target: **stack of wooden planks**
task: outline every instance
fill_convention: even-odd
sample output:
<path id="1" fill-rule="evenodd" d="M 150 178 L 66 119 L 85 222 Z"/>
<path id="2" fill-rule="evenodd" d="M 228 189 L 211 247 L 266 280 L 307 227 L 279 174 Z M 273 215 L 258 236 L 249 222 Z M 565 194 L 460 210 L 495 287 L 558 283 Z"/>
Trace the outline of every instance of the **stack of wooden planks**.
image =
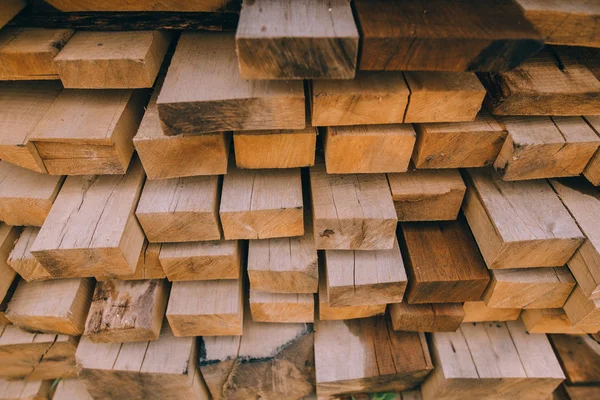
<path id="1" fill-rule="evenodd" d="M 383 393 L 397 399 L 595 399 L 600 391 L 600 77 L 600 8 L 593 1 L 573 0 L 569 5 L 535 0 L 352 0 L 163 0 L 159 1 L 41 0 L 3 0 L 0 9 L 0 400 L 125 399 L 362 399 L 368 393 Z"/>

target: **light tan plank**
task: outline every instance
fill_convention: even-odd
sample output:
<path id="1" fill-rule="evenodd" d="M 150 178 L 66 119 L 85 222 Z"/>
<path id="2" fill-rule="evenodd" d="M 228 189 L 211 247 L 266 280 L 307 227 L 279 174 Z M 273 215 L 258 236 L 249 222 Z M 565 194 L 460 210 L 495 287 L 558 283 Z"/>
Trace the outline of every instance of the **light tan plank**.
<path id="1" fill-rule="evenodd" d="M 259 322 L 290 323 L 310 323 L 314 322 L 314 298 L 313 294 L 277 293 L 269 293 L 256 290 L 250 288 L 249 297 L 249 302 L 253 322 Z"/>
<path id="2" fill-rule="evenodd" d="M 600 185 L 600 151 L 597 151 L 592 157 L 582 173 L 592 184 L 596 186 Z M 600 136 L 600 116 L 585 116 L 584 119 L 594 131 L 596 134 Z"/>
<path id="3" fill-rule="evenodd" d="M 484 301 L 468 301 L 463 304 L 463 308 L 465 315 L 463 322 L 481 322 L 502 321 L 517 320 L 521 314 L 521 308 L 492 308 L 487 306 Z"/>
<path id="4" fill-rule="evenodd" d="M 80 380 L 76 379 L 61 379 L 56 387 L 56 390 L 53 396 L 53 400 L 94 400 L 87 391 L 84 384 Z"/>
<path id="5" fill-rule="evenodd" d="M 563 309 L 559 308 L 552 308 L 550 309 L 527 309 L 522 311 L 521 319 L 527 330 L 530 333 L 563 334 L 585 334 L 586 332 L 582 329 L 574 326 Z M 600 326 L 598 326 L 596 330 L 600 330 Z"/>

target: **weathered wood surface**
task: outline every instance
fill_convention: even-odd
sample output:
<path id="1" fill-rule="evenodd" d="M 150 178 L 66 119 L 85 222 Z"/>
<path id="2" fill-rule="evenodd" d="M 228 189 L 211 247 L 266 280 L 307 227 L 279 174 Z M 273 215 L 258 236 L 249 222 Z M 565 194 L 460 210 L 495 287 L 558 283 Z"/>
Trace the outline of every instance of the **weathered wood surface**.
<path id="1" fill-rule="evenodd" d="M 3 27 L 23 9 L 27 4 L 27 0 L 5 0 L 2 4 L 0 10 L 0 28 Z"/>
<path id="2" fill-rule="evenodd" d="M 430 332 L 454 332 L 459 328 L 465 316 L 461 303 L 429 304 L 417 304 L 395 303 L 389 305 L 389 314 L 394 330 L 399 331 Z"/>
<path id="3" fill-rule="evenodd" d="M 593 185 L 598 186 L 600 185 L 600 151 L 597 151 L 592 157 L 583 172 L 583 174 Z M 584 118 L 589 125 L 599 137 L 600 135 L 600 116 L 586 116 Z"/>
<path id="4" fill-rule="evenodd" d="M 521 308 L 492 308 L 487 306 L 484 301 L 468 301 L 463 304 L 463 308 L 465 315 L 463 322 L 480 322 L 503 321 L 508 321 L 517 320 L 521 314 Z"/>
<path id="5" fill-rule="evenodd" d="M 165 12 L 234 12 L 239 10 L 241 1 L 237 0 L 136 0 L 124 2 L 117 0 L 47 0 L 47 4 L 60 11 L 67 12 L 90 11 L 100 11 L 115 12 L 120 11 L 135 12 L 140 11 Z"/>
<path id="6" fill-rule="evenodd" d="M 52 380 L 38 381 L 12 381 L 0 379 L 0 398 L 8 400 L 45 400 L 49 398 L 53 381 Z M 57 400 L 61 400 L 58 397 Z"/>
<path id="7" fill-rule="evenodd" d="M 7 261 L 12 250 L 21 232 L 21 229 L 17 227 L 13 227 L 1 222 L 0 225 L 0 304 L 3 304 L 4 300 L 8 300 L 7 295 L 11 295 L 14 285 L 15 279 L 17 275 L 14 269 L 12 269 Z"/>
<path id="8" fill-rule="evenodd" d="M 252 320 L 256 322 L 295 323 L 310 323 L 314 322 L 315 307 L 314 302 L 314 295 L 311 293 L 271 293 L 258 291 L 251 288 L 249 292 L 249 303 Z"/>
<path id="9" fill-rule="evenodd" d="M 34 227 L 26 227 L 21 233 L 10 254 L 7 261 L 8 265 L 18 273 L 21 278 L 28 282 L 33 281 L 40 281 L 52 279 L 52 277 L 48 271 L 37 261 L 30 251 L 32 245 L 39 232 L 40 228 Z"/>
<path id="10" fill-rule="evenodd" d="M 52 400 L 94 400 L 87 391 L 84 384 L 78 379 L 73 378 L 71 379 L 61 379 L 56 387 L 56 392 L 55 390 Z"/>
<path id="11" fill-rule="evenodd" d="M 549 338 L 551 342 L 565 374 L 568 383 L 573 385 L 600 384 L 600 344 L 587 335 L 576 336 L 574 335 L 550 335 Z"/>

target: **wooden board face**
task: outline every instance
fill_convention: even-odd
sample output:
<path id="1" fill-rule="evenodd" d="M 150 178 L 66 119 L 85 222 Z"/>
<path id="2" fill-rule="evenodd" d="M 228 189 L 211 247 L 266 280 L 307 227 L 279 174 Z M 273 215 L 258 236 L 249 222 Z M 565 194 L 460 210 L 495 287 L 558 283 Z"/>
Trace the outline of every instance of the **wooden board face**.
<path id="1" fill-rule="evenodd" d="M 577 335 L 550 335 L 549 337 L 555 351 L 560 362 L 569 384 L 576 385 L 600 384 L 600 344 L 586 335 L 581 336 Z"/>
<path id="2" fill-rule="evenodd" d="M 30 249 L 40 229 L 36 227 L 27 227 L 22 232 L 15 244 L 7 261 L 8 265 L 13 269 L 27 282 L 34 281 L 51 279 L 51 276 L 45 269 L 33 256 L 30 251 Z"/>
<path id="3" fill-rule="evenodd" d="M 592 157 L 583 172 L 583 174 L 592 184 L 596 186 L 600 185 L 600 152 L 597 151 Z M 588 116 L 584 118 L 596 134 L 600 136 L 600 116 Z"/>
<path id="4" fill-rule="evenodd" d="M 250 289 L 249 298 L 250 309 L 253 321 L 258 322 L 291 323 L 310 323 L 314 322 L 314 298 L 313 294 L 277 293 L 268 293 Z"/>
<path id="5" fill-rule="evenodd" d="M 240 5 L 240 1 L 236 0 L 138 0 L 125 3 L 119 0 L 111 0 L 107 1 L 103 0 L 48 0 L 49 4 L 61 11 L 68 12 L 99 11 L 124 11 L 128 12 L 139 11 L 204 12 L 229 11 L 234 11 L 239 10 Z"/>
<path id="6" fill-rule="evenodd" d="M 465 315 L 463 322 L 480 322 L 503 321 L 517 320 L 521 314 L 521 309 L 517 308 L 495 308 L 487 307 L 484 301 L 468 301 L 463 304 Z"/>
<path id="7" fill-rule="evenodd" d="M 385 0 L 358 0 L 356 4 L 356 14 L 362 33 L 362 49 L 359 65 L 360 70 L 394 70 L 487 71 L 509 70 L 518 65 L 542 46 L 541 38 L 516 4 L 510 1 L 482 2 L 459 1 L 450 3 L 440 0 L 392 2 Z"/>
<path id="8" fill-rule="evenodd" d="M 562 334 L 579 335 L 587 333 L 583 329 L 579 328 L 572 323 L 562 308 L 553 308 L 551 309 L 527 309 L 522 311 L 521 319 L 527 330 L 530 333 Z"/>
<path id="9" fill-rule="evenodd" d="M 353 79 L 356 67 L 359 35 L 352 13 L 351 5 L 345 0 L 335 0 L 327 2 L 315 2 L 305 1 L 302 5 L 293 0 L 276 1 L 268 0 L 259 0 L 245 4 L 241 11 L 239 24 L 236 33 L 236 45 L 241 77 L 246 80 L 267 79 L 320 79 L 324 78 L 345 79 Z"/>
<path id="10" fill-rule="evenodd" d="M 465 313 L 460 303 L 433 304 L 421 304 L 417 305 L 404 303 L 395 303 L 389 305 L 389 314 L 394 330 L 399 331 L 428 332 L 454 332 L 459 328 L 465 317 Z"/>

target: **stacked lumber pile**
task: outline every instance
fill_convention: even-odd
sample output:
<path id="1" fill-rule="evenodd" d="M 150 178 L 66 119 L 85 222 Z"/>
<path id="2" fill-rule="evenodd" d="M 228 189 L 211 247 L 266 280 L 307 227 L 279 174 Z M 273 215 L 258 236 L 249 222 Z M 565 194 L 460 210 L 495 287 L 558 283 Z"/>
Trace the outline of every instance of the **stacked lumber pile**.
<path id="1" fill-rule="evenodd" d="M 440 0 L 195 0 L 191 1 L 3 0 L 0 9 L 0 399 L 347 399 L 385 392 L 397 399 L 600 399 L 600 22 L 600 5 L 584 0 L 562 4 L 537 0 L 452 1 Z"/>

